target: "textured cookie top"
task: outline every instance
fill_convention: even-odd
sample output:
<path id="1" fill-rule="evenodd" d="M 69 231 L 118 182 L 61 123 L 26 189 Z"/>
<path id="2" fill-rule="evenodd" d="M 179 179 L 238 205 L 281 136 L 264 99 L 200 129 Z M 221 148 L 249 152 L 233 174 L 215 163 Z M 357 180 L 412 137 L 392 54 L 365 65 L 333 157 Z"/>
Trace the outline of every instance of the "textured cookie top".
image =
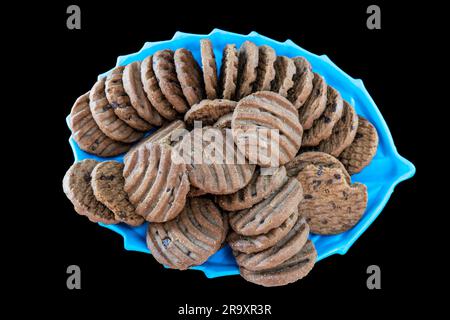
<path id="1" fill-rule="evenodd" d="M 204 92 L 202 74 L 200 67 L 189 50 L 182 48 L 175 50 L 174 61 L 178 80 L 179 80 L 183 93 L 189 105 L 191 106 L 201 101 L 204 96 Z"/>
<path id="2" fill-rule="evenodd" d="M 213 124 L 222 116 L 233 112 L 238 102 L 224 99 L 220 99 L 210 100 L 206 99 L 191 107 L 191 109 L 185 114 L 184 121 L 190 126 L 194 125 L 194 121 L 201 121 L 204 126 Z"/>
<path id="3" fill-rule="evenodd" d="M 189 183 L 185 165 L 169 145 L 157 143 L 147 143 L 142 146 L 135 152 L 125 159 L 125 165 L 123 173 L 125 180 L 125 184 L 124 188 L 128 195 L 130 202 L 136 207 L 136 213 L 144 217 L 147 221 L 154 222 L 164 222 L 175 218 L 181 211 L 185 204 L 187 194 L 189 190 Z"/>
<path id="4" fill-rule="evenodd" d="M 107 100 L 105 92 L 105 77 L 96 82 L 90 92 L 89 98 L 90 100 L 90 110 L 95 121 L 104 134 L 114 140 L 122 142 L 129 143 L 139 140 L 142 136 L 142 132 L 137 131 L 131 127 L 117 116 L 114 111 L 113 107 Z"/>
<path id="5" fill-rule="evenodd" d="M 297 57 L 292 59 L 295 65 L 296 71 L 293 77 L 294 84 L 292 88 L 288 91 L 288 99 L 292 102 L 294 106 L 298 109 L 303 106 L 307 99 L 310 95 L 313 89 L 313 81 L 314 75 L 312 71 L 312 67 L 306 59 L 302 57 Z"/>
<path id="6" fill-rule="evenodd" d="M 204 83 L 206 94 L 206 99 L 216 99 L 218 95 L 218 86 L 217 69 L 215 57 L 212 44 L 209 39 L 202 39 L 200 42 L 201 59 L 202 63 L 203 75 Z"/>
<path id="7" fill-rule="evenodd" d="M 278 93 L 284 97 L 288 97 L 288 91 L 293 87 L 294 83 L 293 78 L 296 72 L 296 67 L 294 62 L 290 58 L 283 56 L 278 56 L 274 64 L 275 72 L 275 77 L 271 84 L 271 91 Z"/>
<path id="8" fill-rule="evenodd" d="M 232 118 L 232 125 L 233 137 L 238 147 L 250 161 L 264 167 L 282 165 L 294 158 L 300 148 L 303 130 L 298 118 L 297 109 L 285 98 L 275 93 L 266 91 L 262 91 L 250 95 L 239 101 Z"/>
<path id="9" fill-rule="evenodd" d="M 238 65 L 238 52 L 234 44 L 227 44 L 223 50 L 223 54 L 219 81 L 220 87 L 220 97 L 223 99 L 233 100 L 235 97 L 237 85 Z"/>
<path id="10" fill-rule="evenodd" d="M 134 206 L 129 202 L 127 193 L 124 190 L 124 179 L 122 174 L 124 165 L 116 161 L 105 161 L 97 164 L 91 174 L 92 179 L 91 184 L 95 197 L 108 208 L 113 212 L 116 220 L 135 226 L 142 224 L 144 221 L 143 217 L 136 214 Z"/>
<path id="11" fill-rule="evenodd" d="M 213 127 L 219 128 L 222 129 L 227 129 L 225 128 L 231 129 L 231 125 L 233 114 L 234 113 L 229 113 L 222 116 L 214 123 Z"/>
<path id="12" fill-rule="evenodd" d="M 241 46 L 239 50 L 238 72 L 238 76 L 237 81 L 238 83 L 236 95 L 236 99 L 239 100 L 243 98 L 252 93 L 253 87 L 257 77 L 257 71 L 259 59 L 259 51 L 257 46 L 253 43 L 249 41 L 245 41 Z"/>
<path id="13" fill-rule="evenodd" d="M 339 158 L 350 174 L 355 174 L 359 172 L 370 163 L 373 157 L 375 156 L 378 145 L 378 135 L 374 126 L 363 117 L 359 116 L 358 127 L 355 137 L 352 143 L 340 154 Z"/>
<path id="14" fill-rule="evenodd" d="M 149 224 L 147 235 L 147 244 L 154 258 L 160 263 L 175 269 L 183 270 L 195 265 L 200 265 L 219 249 L 222 242 L 225 231 L 225 225 L 223 217 L 220 211 L 210 199 L 199 197 L 197 198 L 189 198 L 184 209 L 174 220 L 164 223 L 153 223 Z"/>
<path id="15" fill-rule="evenodd" d="M 230 132 L 227 136 L 226 130 L 210 127 L 196 128 L 184 137 L 178 149 L 188 166 L 189 176 L 189 180 L 191 184 L 207 193 L 216 194 L 228 194 L 233 193 L 242 188 L 249 182 L 255 169 L 255 165 L 251 165 L 239 151 L 234 144 Z"/>
<path id="16" fill-rule="evenodd" d="M 269 91 L 271 88 L 271 84 L 275 76 L 275 69 L 274 65 L 276 58 L 276 54 L 274 49 L 266 45 L 262 45 L 264 46 L 259 46 L 258 51 L 258 58 L 257 77 L 255 82 L 253 92 L 262 91 Z"/>
<path id="17" fill-rule="evenodd" d="M 70 115 L 70 127 L 72 131 L 72 136 L 82 150 L 102 157 L 114 156 L 125 152 L 130 148 L 130 144 L 121 143 L 111 139 L 102 132 L 93 118 L 89 105 L 89 92 L 77 98 L 72 108 Z"/>
<path id="18" fill-rule="evenodd" d="M 311 93 L 306 101 L 303 106 L 299 108 L 299 116 L 300 122 L 305 130 L 309 129 L 312 127 L 314 120 L 320 117 L 324 110 L 325 110 L 327 98 L 327 85 L 324 79 L 318 73 L 314 73 L 313 83 L 313 88 Z"/>

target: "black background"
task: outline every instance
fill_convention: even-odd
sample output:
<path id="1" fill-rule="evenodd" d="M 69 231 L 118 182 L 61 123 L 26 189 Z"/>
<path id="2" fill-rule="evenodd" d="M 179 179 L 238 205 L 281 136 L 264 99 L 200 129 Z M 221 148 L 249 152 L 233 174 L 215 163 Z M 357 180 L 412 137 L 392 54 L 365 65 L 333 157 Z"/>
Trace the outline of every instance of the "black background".
<path id="1" fill-rule="evenodd" d="M 38 91 L 51 94 L 38 114 L 46 120 L 40 131 L 52 142 L 45 158 L 45 199 L 37 192 L 33 205 L 42 215 L 35 222 L 44 226 L 27 246 L 26 266 L 35 265 L 37 275 L 25 274 L 24 278 L 38 281 L 36 297 L 45 294 L 52 303 L 70 307 L 71 312 L 82 312 L 88 304 L 102 309 L 143 310 L 148 313 L 161 310 L 168 318 L 176 318 L 178 307 L 184 304 L 218 306 L 225 304 L 272 304 L 272 319 L 283 314 L 349 316 L 356 305 L 373 314 L 382 313 L 385 307 L 405 309 L 416 300 L 422 279 L 410 265 L 424 242 L 411 236 L 411 230 L 416 230 L 420 215 L 418 202 L 421 197 L 423 181 L 421 166 L 423 161 L 417 147 L 427 138 L 417 132 L 418 114 L 413 110 L 423 103 L 416 80 L 422 70 L 416 67 L 417 57 L 408 55 L 420 40 L 423 46 L 430 39 L 425 35 L 420 35 L 419 11 L 425 12 L 425 8 L 395 7 L 383 2 L 360 2 L 356 4 L 314 2 L 290 4 L 286 2 L 267 4 L 250 4 L 226 2 L 176 4 L 168 1 L 150 2 L 134 2 L 126 1 L 127 5 L 115 5 L 110 2 L 94 5 L 86 1 L 64 2 L 58 4 L 41 6 L 37 9 L 42 15 L 34 14 L 37 36 L 27 36 L 28 43 L 33 44 L 31 58 L 26 61 L 34 69 L 32 80 Z M 122 238 L 117 234 L 89 222 L 75 213 L 70 202 L 65 198 L 61 185 L 62 176 L 74 160 L 67 140 L 70 133 L 64 121 L 75 99 L 90 89 L 98 74 L 113 67 L 119 55 L 135 52 L 146 42 L 170 39 L 176 31 L 195 33 L 208 33 L 214 28 L 245 34 L 254 31 L 279 41 L 289 39 L 315 54 L 327 54 L 332 61 L 354 78 L 361 78 L 386 120 L 400 154 L 414 163 L 418 170 L 414 178 L 401 183 L 378 218 L 344 256 L 335 255 L 319 262 L 305 279 L 284 287 L 267 289 L 247 282 L 238 276 L 208 279 L 199 271 L 177 271 L 164 269 L 149 255 L 124 250 Z M 366 26 L 366 7 L 371 4 L 381 5 L 382 30 L 368 30 Z M 82 290 L 66 289 L 66 267 L 72 264 L 80 265 L 82 272 Z M 71 4 L 80 4 L 82 30 L 66 29 L 66 7 Z M 381 267 L 381 290 L 368 290 L 366 286 L 366 268 L 373 263 Z M 29 147 L 38 153 L 41 147 L 33 144 Z M 412 91 L 419 94 L 401 94 Z"/>

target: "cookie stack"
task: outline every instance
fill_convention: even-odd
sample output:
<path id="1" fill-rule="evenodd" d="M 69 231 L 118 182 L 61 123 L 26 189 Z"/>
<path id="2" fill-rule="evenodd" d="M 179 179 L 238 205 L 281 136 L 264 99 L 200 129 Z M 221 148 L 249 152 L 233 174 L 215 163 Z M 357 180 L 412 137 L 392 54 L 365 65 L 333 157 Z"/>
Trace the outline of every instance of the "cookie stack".
<path id="1" fill-rule="evenodd" d="M 313 72 L 306 58 L 278 56 L 270 46 L 258 46 L 246 40 L 238 50 L 233 43 L 224 47 L 221 68 L 218 74 L 212 43 L 204 38 L 200 43 L 201 67 L 188 49 L 160 50 L 143 60 L 114 68 L 106 78 L 99 79 L 89 92 L 77 99 L 71 111 L 70 122 L 73 138 L 82 150 L 105 158 L 124 153 L 124 162 L 85 160 L 75 163 L 66 173 L 63 183 L 64 190 L 77 212 L 94 222 L 127 224 L 135 226 L 148 221 L 147 244 L 157 262 L 173 268 L 183 270 L 203 263 L 227 242 L 233 251 L 242 276 L 247 280 L 265 286 L 285 285 L 304 277 L 313 268 L 317 255 L 308 233 L 337 234 L 352 228 L 364 213 L 367 203 L 367 187 L 358 183 L 351 184 L 350 175 L 359 172 L 370 163 L 377 150 L 378 140 L 376 129 L 365 119 L 357 115 L 353 107 L 318 74 Z M 145 132 L 156 127 L 161 127 L 145 138 Z M 232 150 L 232 158 L 225 162 L 217 161 L 226 157 Z M 196 139 L 205 135 L 214 139 Z"/>

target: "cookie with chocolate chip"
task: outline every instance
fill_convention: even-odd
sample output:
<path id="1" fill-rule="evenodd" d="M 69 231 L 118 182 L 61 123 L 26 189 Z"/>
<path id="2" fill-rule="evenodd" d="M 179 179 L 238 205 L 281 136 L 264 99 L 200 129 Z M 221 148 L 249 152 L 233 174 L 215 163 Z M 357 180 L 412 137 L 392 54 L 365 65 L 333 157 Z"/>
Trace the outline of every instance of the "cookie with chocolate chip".
<path id="1" fill-rule="evenodd" d="M 274 63 L 275 73 L 275 77 L 271 84 L 271 91 L 278 93 L 284 97 L 288 97 L 288 91 L 293 87 L 294 83 L 293 78 L 296 72 L 296 67 L 293 61 L 289 58 L 285 56 L 278 56 Z"/>
<path id="2" fill-rule="evenodd" d="M 294 106 L 298 109 L 304 105 L 311 93 L 313 89 L 313 80 L 314 76 L 311 65 L 305 58 L 301 57 L 296 57 L 292 59 L 296 67 L 296 71 L 293 77 L 294 84 L 292 88 L 288 91 L 288 99 L 292 102 Z"/>
<path id="3" fill-rule="evenodd" d="M 316 73 L 314 73 L 313 83 L 313 88 L 311 93 L 306 101 L 303 106 L 300 107 L 298 111 L 299 113 L 299 118 L 304 130 L 307 130 L 311 128 L 315 120 L 319 118 L 325 109 L 327 100 L 327 85 L 323 77 Z"/>
<path id="4" fill-rule="evenodd" d="M 202 39 L 200 42 L 200 48 L 202 65 L 204 85 L 207 99 L 216 99 L 218 96 L 218 84 L 217 67 L 212 42 L 208 39 Z"/>
<path id="5" fill-rule="evenodd" d="M 228 44 L 224 47 L 220 74 L 219 83 L 220 87 L 219 89 L 220 93 L 220 97 L 223 99 L 234 100 L 235 96 L 237 84 L 238 64 L 238 52 L 234 44 Z"/>
<path id="6" fill-rule="evenodd" d="M 274 65 L 276 59 L 276 55 L 275 51 L 272 47 L 265 45 L 258 47 L 258 60 L 257 75 L 253 90 L 254 92 L 261 91 L 270 91 L 271 87 L 271 84 L 275 77 L 275 73 L 276 73 Z"/>
<path id="7" fill-rule="evenodd" d="M 239 50 L 239 54 L 238 71 L 236 99 L 239 100 L 243 98 L 252 93 L 253 87 L 257 77 L 259 58 L 259 50 L 257 46 L 253 43 L 249 41 L 245 41 L 241 46 Z"/>
<path id="8" fill-rule="evenodd" d="M 202 74 L 200 67 L 190 51 L 184 48 L 180 48 L 175 51 L 174 56 L 174 61 L 178 80 L 179 80 L 183 93 L 189 105 L 192 106 L 198 103 L 202 100 L 204 96 L 204 92 Z"/>
<path id="9" fill-rule="evenodd" d="M 188 126 L 193 126 L 194 121 L 201 121 L 204 126 L 213 124 L 222 116 L 233 112 L 238 102 L 224 99 L 215 99 L 213 100 L 205 99 L 197 104 L 193 105 L 189 111 L 185 115 L 184 120 Z"/>

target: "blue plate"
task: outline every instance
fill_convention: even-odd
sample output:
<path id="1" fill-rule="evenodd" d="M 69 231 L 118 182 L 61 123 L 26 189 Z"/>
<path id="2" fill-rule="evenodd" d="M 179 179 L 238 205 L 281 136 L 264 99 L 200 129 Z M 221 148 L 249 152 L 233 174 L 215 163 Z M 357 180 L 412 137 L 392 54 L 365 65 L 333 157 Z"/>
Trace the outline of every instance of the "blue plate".
<path id="1" fill-rule="evenodd" d="M 366 184 L 368 189 L 368 203 L 366 211 L 359 223 L 353 229 L 338 235 L 328 236 L 310 235 L 315 245 L 318 253 L 318 261 L 334 254 L 344 254 L 378 216 L 386 204 L 396 185 L 400 182 L 412 177 L 416 171 L 413 164 L 398 154 L 390 132 L 380 112 L 360 79 L 353 79 L 333 63 L 326 55 L 318 56 L 303 49 L 290 40 L 286 40 L 284 43 L 273 40 L 254 32 L 247 35 L 242 35 L 215 29 L 208 35 L 200 35 L 177 32 L 171 40 L 158 42 L 147 42 L 138 53 L 117 57 L 117 65 L 125 65 L 135 61 L 140 61 L 157 51 L 163 49 L 175 49 L 183 47 L 191 50 L 195 58 L 200 62 L 200 52 L 199 41 L 203 38 L 211 38 L 219 70 L 222 57 L 222 51 L 226 44 L 233 43 L 238 47 L 247 39 L 258 45 L 266 44 L 272 46 L 278 55 L 284 55 L 290 57 L 303 56 L 311 63 L 313 70 L 323 76 L 326 82 L 338 90 L 344 99 L 354 106 L 358 114 L 368 119 L 377 129 L 379 136 L 379 144 L 377 152 L 370 165 L 360 173 L 352 176 L 352 181 Z M 211 257 L 202 265 L 190 268 L 203 271 L 208 278 L 239 274 L 237 265 L 229 247 L 226 246 Z M 112 230 L 123 236 L 125 249 L 135 251 L 150 253 L 145 242 L 146 225 L 131 227 L 124 224 L 112 225 L 100 225 Z M 87 153 L 81 150 L 73 139 L 69 139 L 76 162 L 89 157 L 101 161 L 107 160 Z M 122 156 L 117 156 L 109 159 L 122 161 Z M 107 72 L 98 77 L 105 76 Z"/>

